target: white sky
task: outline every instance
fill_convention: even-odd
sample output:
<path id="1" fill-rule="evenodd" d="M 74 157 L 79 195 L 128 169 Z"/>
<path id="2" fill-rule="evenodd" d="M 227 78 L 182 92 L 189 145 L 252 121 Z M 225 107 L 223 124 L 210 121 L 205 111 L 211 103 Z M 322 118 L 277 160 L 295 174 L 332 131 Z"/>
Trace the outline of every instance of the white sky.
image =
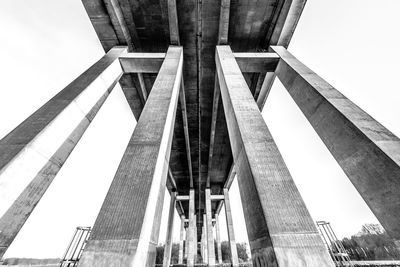
<path id="1" fill-rule="evenodd" d="M 288 50 L 394 133 L 400 137 L 400 114 L 398 76 L 400 57 L 399 16 L 400 0 L 382 0 L 378 2 L 371 0 L 309 0 Z M 0 1 L 0 74 L 0 139 L 104 54 L 100 44 L 80 0 L 33 0 Z M 116 87 L 38 205 L 8 251 L 5 257 L 61 257 L 76 226 L 91 226 L 94 221 L 136 123 L 122 92 Z M 267 102 L 263 114 L 296 183 L 314 220 L 329 220 L 340 238 L 356 233 L 364 223 L 377 221 L 283 87 L 276 81 Z M 246 233 L 236 181 L 231 188 L 231 198 L 237 241 L 246 241 Z M 164 242 L 169 194 L 166 195 L 159 242 Z M 222 238 L 227 239 L 223 209 L 221 215 Z M 179 237 L 179 223 L 176 215 L 174 231 L 174 240 Z"/>

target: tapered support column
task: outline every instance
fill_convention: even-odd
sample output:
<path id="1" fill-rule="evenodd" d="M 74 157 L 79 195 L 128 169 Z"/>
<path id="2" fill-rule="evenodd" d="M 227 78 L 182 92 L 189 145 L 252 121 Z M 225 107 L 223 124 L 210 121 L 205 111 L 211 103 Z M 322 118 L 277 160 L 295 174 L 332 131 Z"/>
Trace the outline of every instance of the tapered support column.
<path id="1" fill-rule="evenodd" d="M 179 253 L 178 264 L 182 264 L 183 263 L 184 253 L 184 248 L 185 230 L 185 216 L 183 215 L 181 215 L 181 219 L 180 236 L 179 249 Z"/>
<path id="2" fill-rule="evenodd" d="M 217 214 L 215 214 L 215 225 L 216 237 L 217 249 L 218 263 L 221 264 L 222 262 L 222 253 L 220 237 L 219 219 L 219 215 Z"/>
<path id="3" fill-rule="evenodd" d="M 231 257 L 232 267 L 237 267 L 239 266 L 239 262 L 238 258 L 237 249 L 234 232 L 232 215 L 229 197 L 229 192 L 227 188 L 224 188 L 224 199 L 225 209 L 227 228 L 228 236 L 231 255 Z"/>
<path id="4" fill-rule="evenodd" d="M 154 84 L 148 99 L 125 152 L 95 223 L 88 243 L 80 261 L 80 267 L 93 266 L 155 266 L 156 246 L 159 230 L 164 197 L 175 118 L 182 72 L 183 51 L 181 47 L 170 47 Z"/>
<path id="5" fill-rule="evenodd" d="M 280 154 L 238 66 L 229 46 L 217 46 L 216 53 L 216 65 L 228 130 L 240 191 L 254 266 L 334 266 L 332 261 L 304 203 Z"/>
<path id="6" fill-rule="evenodd" d="M 189 194 L 189 226 L 187 232 L 187 239 L 188 247 L 187 252 L 188 250 L 187 259 L 187 266 L 189 267 L 193 267 L 195 263 L 195 246 L 196 248 L 196 254 L 197 252 L 197 240 L 196 225 L 195 204 L 195 194 L 194 189 L 190 189 Z"/>
<path id="7" fill-rule="evenodd" d="M 308 68 L 282 47 L 271 47 L 281 58 L 276 71 L 277 76 L 281 81 L 320 137 L 387 232 L 396 239 L 400 239 L 400 225 L 399 221 L 400 207 L 400 139 L 393 134 L 316 74 Z"/>
<path id="8" fill-rule="evenodd" d="M 34 113 L 0 141 L 0 179 L 1 183 L 0 200 L 1 205 L 0 212 L 0 258 L 2 257 L 42 197 L 93 119 L 122 75 L 122 70 L 117 59 L 120 54 L 127 52 L 125 47 L 116 47 L 111 50 L 96 63 L 55 96 Z"/>
<path id="9" fill-rule="evenodd" d="M 206 222 L 207 227 L 206 234 L 207 232 L 206 239 L 207 237 L 208 265 L 210 267 L 214 267 L 215 265 L 215 251 L 214 242 L 213 229 L 212 220 L 211 199 L 211 193 L 209 188 L 208 187 L 205 191 L 206 201 Z"/>
<path id="10" fill-rule="evenodd" d="M 175 212 L 176 196 L 176 192 L 171 192 L 171 196 L 169 212 L 168 220 L 167 231 L 166 239 L 164 248 L 163 267 L 168 267 L 170 266 L 172 247 L 172 236 L 173 232 L 174 216 Z"/>

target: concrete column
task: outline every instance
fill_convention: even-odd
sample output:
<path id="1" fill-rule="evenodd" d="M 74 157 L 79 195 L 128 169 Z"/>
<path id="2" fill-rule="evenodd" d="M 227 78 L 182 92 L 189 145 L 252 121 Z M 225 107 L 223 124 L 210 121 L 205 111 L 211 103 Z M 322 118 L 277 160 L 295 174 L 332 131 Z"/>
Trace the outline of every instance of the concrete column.
<path id="1" fill-rule="evenodd" d="M 187 232 L 187 236 L 186 240 L 188 244 L 187 249 L 188 253 L 187 254 L 187 266 L 189 267 L 193 267 L 195 263 L 195 248 L 197 245 L 196 221 L 195 208 L 195 194 L 194 189 L 190 189 L 189 194 L 189 226 Z"/>
<path id="2" fill-rule="evenodd" d="M 215 223 L 216 239 L 217 247 L 218 263 L 221 264 L 222 264 L 222 253 L 220 237 L 219 220 L 219 215 L 217 214 L 215 214 Z"/>
<path id="3" fill-rule="evenodd" d="M 183 215 L 181 215 L 181 221 L 180 234 L 179 251 L 179 255 L 178 264 L 182 264 L 183 263 L 184 253 L 184 247 L 185 229 L 185 216 Z"/>
<path id="4" fill-rule="evenodd" d="M 78 142 L 117 83 L 122 74 L 122 70 L 117 57 L 128 50 L 124 47 L 116 47 L 111 50 L 98 61 L 18 126 L 0 141 L 0 179 L 2 183 L 0 198 L 1 205 L 0 212 L 0 258 L 2 257 L 36 206 Z"/>
<path id="5" fill-rule="evenodd" d="M 293 56 L 284 47 L 271 47 L 281 58 L 276 70 L 276 74 L 308 120 L 344 171 L 389 235 L 396 239 L 400 239 L 400 224 L 398 219 L 400 211 L 400 139 L 375 120 Z"/>
<path id="6" fill-rule="evenodd" d="M 90 238 L 80 261 L 80 267 L 93 266 L 155 266 L 156 247 L 160 224 L 166 181 L 177 106 L 182 72 L 183 51 L 181 47 L 169 47 L 166 56 L 132 136 L 94 225 Z"/>
<path id="7" fill-rule="evenodd" d="M 170 266 L 172 247 L 172 241 L 173 229 L 174 219 L 176 200 L 176 192 L 171 192 L 171 196 L 169 212 L 167 228 L 167 232 L 165 244 L 164 248 L 163 267 L 168 267 Z"/>
<path id="8" fill-rule="evenodd" d="M 213 229 L 212 220 L 211 193 L 209 188 L 208 187 L 205 191 L 205 195 L 206 199 L 205 198 L 206 204 L 206 230 L 207 236 L 206 234 L 207 242 L 208 262 L 208 266 L 211 267 L 215 266 L 215 251 L 214 242 Z"/>
<path id="9" fill-rule="evenodd" d="M 188 239 L 189 231 L 189 227 L 186 227 L 185 229 L 186 233 L 185 238 L 185 246 L 184 257 L 187 261 L 188 256 L 189 244 Z"/>
<path id="10" fill-rule="evenodd" d="M 208 263 L 208 246 L 207 233 L 208 229 L 207 220 L 207 216 L 205 212 L 203 215 L 203 232 L 202 243 L 204 251 L 204 255 L 203 260 L 204 263 Z"/>
<path id="11" fill-rule="evenodd" d="M 223 106 L 225 112 L 229 135 L 240 192 L 254 266 L 334 266 L 325 246 L 281 156 L 238 66 L 229 46 L 216 46 L 216 65 L 220 87 Z"/>
<path id="12" fill-rule="evenodd" d="M 231 255 L 231 257 L 232 267 L 237 267 L 239 266 L 239 262 L 238 258 L 237 249 L 234 232 L 232 215 L 229 197 L 229 192 L 227 188 L 224 188 L 224 199 L 225 209 L 227 228 L 228 236 Z"/>
<path id="13" fill-rule="evenodd" d="M 198 261 L 198 243 L 197 226 L 197 215 L 195 215 L 195 222 L 196 222 L 194 230 L 194 249 L 193 247 L 194 262 L 197 263 Z"/>

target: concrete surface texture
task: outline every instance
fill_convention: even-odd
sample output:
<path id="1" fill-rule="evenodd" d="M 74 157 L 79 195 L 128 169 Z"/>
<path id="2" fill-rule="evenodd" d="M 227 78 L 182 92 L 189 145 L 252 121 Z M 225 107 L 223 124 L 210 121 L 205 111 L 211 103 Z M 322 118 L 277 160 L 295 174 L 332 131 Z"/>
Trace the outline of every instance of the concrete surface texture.
<path id="1" fill-rule="evenodd" d="M 0 258 L 7 249 L 43 195 L 113 88 L 120 85 L 138 122 L 95 222 L 89 241 L 78 266 L 154 266 L 165 188 L 169 190 L 171 198 L 163 266 L 168 266 L 171 259 L 173 217 L 176 209 L 180 218 L 179 263 L 192 267 L 200 262 L 211 267 L 221 263 L 219 216 L 226 216 L 232 266 L 239 266 L 228 188 L 237 176 L 252 257 L 252 266 L 335 266 L 332 261 L 260 112 L 276 77 L 281 81 L 351 181 L 390 235 L 400 240 L 400 225 L 397 218 L 400 211 L 400 143 L 398 138 L 308 68 L 286 50 L 305 4 L 305 0 L 230 1 L 226 0 L 149 1 L 125 0 L 81 0 L 105 51 L 106 55 L 0 141 L 0 183 L 16 189 L 0 193 L 0 201 L 7 203 L 7 210 L 0 210 Z M 27 161 L 35 163 L 31 169 L 22 168 Z M 225 206 L 225 215 L 219 212 Z"/>

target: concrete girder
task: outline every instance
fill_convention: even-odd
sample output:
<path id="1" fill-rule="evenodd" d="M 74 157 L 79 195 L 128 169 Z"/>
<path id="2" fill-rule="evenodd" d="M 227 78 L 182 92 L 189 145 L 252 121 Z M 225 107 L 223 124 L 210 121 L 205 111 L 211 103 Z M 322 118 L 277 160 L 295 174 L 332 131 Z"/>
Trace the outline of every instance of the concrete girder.
<path id="1" fill-rule="evenodd" d="M 280 15 L 272 33 L 271 38 L 267 36 L 266 43 L 269 45 L 276 45 L 283 46 L 287 48 L 289 44 L 295 30 L 300 17 L 306 3 L 306 0 L 287 0 L 284 4 Z M 273 72 L 268 72 L 262 83 L 259 95 L 256 99 L 259 109 L 262 110 L 265 104 L 267 98 L 271 89 L 276 76 Z"/>
<path id="2" fill-rule="evenodd" d="M 80 266 L 152 266 L 155 262 L 157 240 L 161 218 L 160 214 L 162 209 L 174 126 L 180 86 L 182 77 L 183 49 L 179 47 L 169 47 L 165 58 L 143 111 L 130 140 L 95 223 L 90 238 L 80 261 Z"/>
<path id="3" fill-rule="evenodd" d="M 400 226 L 399 222 L 400 206 L 400 139 L 379 123 L 293 56 L 283 47 L 275 47 L 271 48 L 280 55 L 281 59 L 276 71 L 278 77 L 319 136 L 382 225 L 393 238 L 400 239 Z"/>
<path id="4" fill-rule="evenodd" d="M 216 53 L 216 65 L 223 103 L 234 160 L 237 173 L 244 214 L 253 260 L 254 266 L 267 266 L 271 265 L 284 266 L 334 266 L 326 248 L 297 189 L 249 89 L 229 46 L 217 46 Z M 227 200 L 225 195 L 225 206 Z"/>
<path id="5" fill-rule="evenodd" d="M 0 141 L 0 178 L 4 192 L 0 193 L 0 200 L 5 210 L 0 210 L 0 258 L 2 257 L 46 191 L 76 145 L 117 83 L 122 74 L 122 70 L 117 60 L 118 56 L 127 51 L 126 47 L 116 47 L 111 50 L 96 63 L 40 108 Z M 8 189 L 7 185 L 13 186 L 13 190 Z"/>

